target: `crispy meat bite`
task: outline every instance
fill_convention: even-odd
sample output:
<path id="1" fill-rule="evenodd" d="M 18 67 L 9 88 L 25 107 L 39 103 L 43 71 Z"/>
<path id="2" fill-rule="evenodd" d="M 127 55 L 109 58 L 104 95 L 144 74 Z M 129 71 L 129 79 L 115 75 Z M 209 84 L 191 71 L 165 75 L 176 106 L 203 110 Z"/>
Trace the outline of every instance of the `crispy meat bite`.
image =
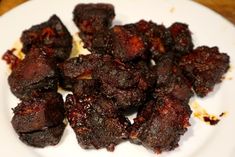
<path id="1" fill-rule="evenodd" d="M 80 30 L 81 32 L 89 34 L 92 34 L 98 31 L 105 30 L 109 28 L 110 27 L 115 16 L 114 7 L 112 4 L 108 4 L 100 3 L 95 4 L 89 3 L 91 4 L 78 4 L 75 8 L 73 12 L 74 17 L 73 18 L 74 21 L 77 26 Z"/>
<path id="2" fill-rule="evenodd" d="M 72 95 L 67 96 L 65 105 L 66 113 L 68 120 L 76 135 L 79 145 L 84 148 L 87 149 L 97 148 L 95 149 L 105 148 L 109 151 L 113 151 L 115 146 L 124 140 L 128 138 L 128 132 L 127 130 L 130 124 L 130 122 L 125 117 L 118 114 L 115 109 L 112 101 L 99 94 L 99 95 L 95 94 L 95 95 L 91 94 L 91 95 L 84 97 L 80 99 Z"/>
<path id="3" fill-rule="evenodd" d="M 152 56 L 153 59 L 156 60 L 161 56 L 170 50 L 173 43 L 173 42 L 170 31 L 166 29 L 164 25 L 158 25 L 155 23 L 151 21 L 148 22 L 144 20 L 140 20 L 140 21 L 134 24 L 126 25 L 126 27 L 132 27 L 134 26 L 141 35 L 146 39 L 148 47 L 148 50 L 151 52 Z"/>
<path id="4" fill-rule="evenodd" d="M 101 92 L 107 96 L 107 97 L 112 98 L 115 103 L 115 105 L 118 109 L 122 110 L 126 110 L 131 108 L 132 107 L 136 107 L 140 106 L 144 104 L 146 99 L 146 92 L 138 88 L 133 87 L 133 88 L 126 89 L 122 89 L 114 87 L 114 86 L 109 84 L 103 83 L 101 86 Z"/>
<path id="5" fill-rule="evenodd" d="M 28 54 L 31 50 L 29 49 L 34 48 L 43 48 L 48 56 L 57 60 L 58 61 L 63 61 L 68 58 L 71 52 L 72 46 L 72 38 L 69 32 L 62 22 L 61 21 L 56 15 L 53 15 L 49 20 L 45 22 L 38 25 L 33 26 L 29 29 L 24 31 L 22 34 L 21 39 L 22 44 L 23 42 L 23 46 L 22 51 L 26 54 Z"/>
<path id="6" fill-rule="evenodd" d="M 53 146 L 58 144 L 62 136 L 66 125 L 63 123 L 60 124 L 60 125 L 43 129 L 43 130 L 33 132 L 25 133 L 19 133 L 19 139 L 26 144 L 30 146 L 42 148 L 50 145 Z"/>
<path id="7" fill-rule="evenodd" d="M 93 70 L 98 68 L 98 67 L 102 65 L 105 60 L 109 60 L 112 58 L 109 56 L 103 56 L 99 54 L 90 54 L 88 55 L 81 55 L 78 57 L 72 58 L 66 61 L 59 65 L 59 67 L 61 74 L 62 79 L 61 80 L 61 86 L 66 89 L 72 89 L 72 85 L 81 79 L 90 79 L 92 75 Z"/>
<path id="8" fill-rule="evenodd" d="M 169 31 L 170 31 L 173 38 L 174 43 L 172 48 L 175 53 L 177 53 L 176 56 L 181 56 L 190 52 L 191 52 L 194 46 L 192 40 L 191 33 L 189 29 L 187 24 L 176 22 L 169 27 Z"/>
<path id="9" fill-rule="evenodd" d="M 189 100 L 193 95 L 193 91 L 192 93 L 190 81 L 187 80 L 183 75 L 180 68 L 174 64 L 173 55 L 172 53 L 167 53 L 160 57 L 157 61 L 156 65 L 152 68 L 154 74 L 155 72 L 156 76 L 156 87 L 154 93 L 153 91 L 153 95 L 155 98 L 159 95 L 169 94 L 175 98 L 186 102 L 187 104 Z"/>
<path id="10" fill-rule="evenodd" d="M 159 97 L 158 96 L 157 100 L 153 100 L 146 104 L 138 113 L 137 118 L 134 119 L 134 123 L 132 126 L 132 130 L 130 134 L 130 139 L 132 142 L 141 144 L 150 149 L 151 149 L 157 153 L 161 153 L 163 151 L 169 151 L 175 149 L 178 145 L 179 139 L 180 141 L 180 136 L 184 134 L 187 130 L 187 128 L 190 124 L 189 125 L 189 120 L 191 113 L 190 107 L 186 104 L 176 99 L 166 95 L 163 96 Z"/>
<path id="11" fill-rule="evenodd" d="M 14 128 L 17 133 L 23 133 L 35 131 L 42 130 L 45 128 L 55 126 L 63 122 L 64 118 L 64 111 L 62 95 L 59 94 L 54 92 L 49 92 L 47 93 L 42 93 L 39 95 L 35 95 L 29 99 L 25 100 L 18 104 L 18 106 L 13 109 L 14 113 L 14 115 L 11 122 Z"/>
<path id="12" fill-rule="evenodd" d="M 73 86 L 72 91 L 75 96 L 79 98 L 89 95 L 92 93 L 97 92 L 100 90 L 100 84 L 98 80 L 90 79 L 85 79 L 81 80 L 77 80 L 75 84 Z"/>
<path id="13" fill-rule="evenodd" d="M 52 60 L 47 57 L 41 49 L 31 49 L 31 51 L 25 58 L 25 59 L 20 62 L 17 67 L 13 70 L 8 79 L 8 82 L 10 86 L 12 93 L 16 96 L 21 99 L 25 97 L 35 91 L 39 92 L 51 90 L 57 90 L 58 74 L 58 72 L 56 66 Z"/>
<path id="14" fill-rule="evenodd" d="M 215 84 L 221 82 L 222 78 L 222 77 L 227 71 L 229 67 L 229 57 L 228 55 L 224 53 L 220 53 L 217 47 L 214 47 L 210 48 L 206 46 L 202 46 L 197 48 L 192 52 L 182 57 L 179 64 L 185 75 L 188 79 L 192 82 L 193 88 L 197 95 L 203 97 L 213 90 Z"/>

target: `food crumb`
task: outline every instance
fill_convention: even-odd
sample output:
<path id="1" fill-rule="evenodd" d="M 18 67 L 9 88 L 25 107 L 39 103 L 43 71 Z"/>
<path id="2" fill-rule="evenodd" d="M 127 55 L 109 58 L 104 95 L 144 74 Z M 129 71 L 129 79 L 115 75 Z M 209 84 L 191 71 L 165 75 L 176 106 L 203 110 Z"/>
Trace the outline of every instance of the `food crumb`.
<path id="1" fill-rule="evenodd" d="M 171 7 L 170 12 L 173 13 L 175 12 L 175 7 Z"/>
<path id="2" fill-rule="evenodd" d="M 227 114 L 227 112 L 223 112 L 218 116 L 221 117 L 225 117 Z"/>
<path id="3" fill-rule="evenodd" d="M 213 115 L 208 113 L 205 109 L 201 107 L 197 101 L 196 101 L 194 102 L 193 102 L 191 106 L 192 108 L 194 117 L 198 118 L 199 119 L 207 124 L 211 125 L 215 125 L 218 124 L 221 119 L 219 119 L 226 115 L 226 112 L 223 112 L 218 116 Z"/>

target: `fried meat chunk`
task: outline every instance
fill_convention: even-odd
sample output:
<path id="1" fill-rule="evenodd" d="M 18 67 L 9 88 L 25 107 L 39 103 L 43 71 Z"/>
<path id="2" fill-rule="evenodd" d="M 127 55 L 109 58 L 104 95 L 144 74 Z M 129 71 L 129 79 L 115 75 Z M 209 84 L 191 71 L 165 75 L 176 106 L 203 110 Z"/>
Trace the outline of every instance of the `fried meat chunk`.
<path id="1" fill-rule="evenodd" d="M 92 41 L 91 47 L 91 51 L 94 53 L 109 54 L 122 61 L 125 62 L 137 59 L 137 58 L 146 59 L 148 58 L 147 45 L 147 44 L 144 38 L 139 34 L 135 28 L 129 27 L 131 28 L 127 28 L 124 26 L 115 26 L 111 29 L 106 31 L 102 31 L 95 34 Z"/>
<path id="2" fill-rule="evenodd" d="M 25 59 L 20 62 L 17 67 L 13 70 L 8 79 L 8 82 L 10 86 L 10 88 L 13 94 L 19 98 L 22 98 L 35 91 L 39 91 L 39 92 L 51 90 L 57 90 L 58 76 L 58 71 L 53 61 L 47 57 L 41 49 L 31 49 L 31 51 L 25 58 Z"/>
<path id="3" fill-rule="evenodd" d="M 135 27 L 140 34 L 142 34 L 146 40 L 147 41 L 148 49 L 151 53 L 153 59 L 156 60 L 161 56 L 170 50 L 173 43 L 173 42 L 170 31 L 163 25 L 159 25 L 151 21 L 140 20 L 140 21 L 134 24 L 130 24 L 125 26 L 128 27 Z"/>
<path id="4" fill-rule="evenodd" d="M 19 133 L 19 139 L 26 144 L 30 146 L 42 148 L 50 145 L 51 146 L 57 145 L 59 142 L 62 136 L 66 125 L 63 123 L 59 124 L 59 125 L 47 128 L 44 128 L 43 130 L 27 133 Z"/>
<path id="5" fill-rule="evenodd" d="M 121 60 L 122 61 L 129 61 L 138 58 L 143 58 L 143 59 L 147 58 L 147 44 L 142 36 L 137 33 L 136 29 L 127 29 L 123 26 L 116 26 L 112 28 L 114 38 L 113 39 L 113 51 L 111 51 L 114 57 Z"/>
<path id="6" fill-rule="evenodd" d="M 25 100 L 18 104 L 18 106 L 13 109 L 14 113 L 14 115 L 11 122 L 14 128 L 17 133 L 24 133 L 42 130 L 45 128 L 54 126 L 58 125 L 63 122 L 64 118 L 65 118 L 64 113 L 64 105 L 62 97 L 62 95 L 55 92 L 48 92 L 46 93 L 42 93 L 38 95 L 35 95 L 29 99 Z"/>
<path id="7" fill-rule="evenodd" d="M 157 98 L 157 100 L 153 100 L 149 102 L 139 111 L 137 116 L 134 120 L 134 124 L 132 125 L 132 129 L 130 135 L 130 140 L 134 143 L 141 144 L 147 148 L 152 149 L 155 153 L 160 153 L 163 151 L 169 151 L 175 149 L 178 145 L 179 139 L 180 141 L 180 136 L 184 134 L 187 130 L 187 128 L 190 124 L 189 125 L 189 120 L 191 113 L 190 107 L 186 104 L 176 99 L 166 95 Z"/>
<path id="8" fill-rule="evenodd" d="M 146 100 L 147 94 L 146 92 L 140 89 L 135 87 L 133 88 L 125 89 L 121 89 L 113 86 L 109 84 L 103 83 L 101 86 L 101 92 L 114 101 L 116 107 L 121 110 L 124 111 L 129 109 L 132 107 L 136 107 L 140 106 L 144 104 Z"/>
<path id="9" fill-rule="evenodd" d="M 22 41 L 23 45 L 22 51 L 26 54 L 30 53 L 30 49 L 34 47 L 39 48 L 44 48 L 47 55 L 48 56 L 57 60 L 58 61 L 63 61 L 68 58 L 71 52 L 72 46 L 72 38 L 69 32 L 65 26 L 61 21 L 56 15 L 53 15 L 49 20 L 45 22 L 38 25 L 33 26 L 27 30 L 23 31 L 21 38 L 21 43 Z"/>
<path id="10" fill-rule="evenodd" d="M 101 85 L 101 92 L 115 101 L 115 103 L 119 109 L 127 109 L 134 106 L 139 106 L 143 104 L 146 98 L 146 92 L 148 89 L 149 85 L 147 80 L 144 74 L 140 71 L 135 69 L 129 64 L 125 64 L 119 61 L 115 60 L 113 60 L 106 62 L 105 63 L 93 72 L 92 78 L 95 79 L 99 80 Z"/>
<path id="11" fill-rule="evenodd" d="M 222 77 L 227 71 L 229 67 L 229 57 L 228 55 L 224 53 L 220 53 L 218 48 L 214 47 L 210 48 L 206 46 L 202 46 L 197 48 L 192 52 L 182 57 L 179 64 L 185 75 L 192 83 L 193 88 L 197 95 L 203 97 L 213 90 L 215 84 L 221 82 L 222 78 Z"/>
<path id="12" fill-rule="evenodd" d="M 159 95 L 169 94 L 175 98 L 186 102 L 187 104 L 189 100 L 193 95 L 193 90 L 192 92 L 190 81 L 187 80 L 183 75 L 181 70 L 174 62 L 172 53 L 167 53 L 159 58 L 156 64 L 152 69 L 153 69 L 156 76 L 156 80 L 155 89 L 153 93 L 153 95 L 155 98 Z"/>
<path id="13" fill-rule="evenodd" d="M 73 95 L 68 95 L 66 99 L 65 107 L 68 120 L 76 135 L 78 142 L 82 148 L 87 149 L 96 149 L 105 148 L 109 151 L 113 151 L 115 146 L 124 140 L 128 138 L 128 128 L 130 124 L 129 120 L 122 116 L 117 113 L 113 103 L 111 100 L 99 94 L 91 94 L 87 96 L 80 99 Z"/>
<path id="14" fill-rule="evenodd" d="M 100 90 L 100 84 L 98 80 L 92 79 L 80 79 L 82 80 L 77 80 L 75 84 L 73 85 L 72 90 L 73 94 L 77 97 L 80 98 L 88 95 L 94 92 L 94 91 L 96 92 Z"/>
<path id="15" fill-rule="evenodd" d="M 95 4 L 90 3 L 88 4 L 78 4 L 75 8 L 73 12 L 73 19 L 75 23 L 80 30 L 81 32 L 89 34 L 94 34 L 95 32 L 108 29 L 110 27 L 115 16 L 114 7 L 112 4 L 99 3 Z"/>
<path id="16" fill-rule="evenodd" d="M 169 27 L 169 31 L 170 31 L 173 38 L 174 43 L 172 48 L 175 53 L 177 53 L 176 56 L 181 56 L 190 52 L 191 52 L 194 46 L 192 40 L 191 33 L 189 29 L 187 24 L 176 22 Z"/>
<path id="17" fill-rule="evenodd" d="M 72 89 L 72 85 L 81 79 L 90 79 L 92 74 L 93 70 L 102 65 L 105 60 L 110 60 L 111 58 L 112 57 L 107 55 L 103 56 L 99 54 L 90 54 L 88 55 L 80 55 L 79 57 L 75 57 L 68 60 L 64 62 L 59 65 L 60 72 L 62 76 L 61 82 L 61 86 L 66 89 Z"/>

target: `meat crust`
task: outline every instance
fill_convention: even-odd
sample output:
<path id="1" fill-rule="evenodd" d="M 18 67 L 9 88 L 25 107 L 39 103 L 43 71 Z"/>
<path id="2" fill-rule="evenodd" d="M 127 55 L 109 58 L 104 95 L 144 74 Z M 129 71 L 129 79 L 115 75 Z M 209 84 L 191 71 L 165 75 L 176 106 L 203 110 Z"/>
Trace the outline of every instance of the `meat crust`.
<path id="1" fill-rule="evenodd" d="M 222 77 L 227 71 L 229 67 L 229 57 L 228 55 L 224 53 L 220 53 L 218 48 L 214 47 L 210 48 L 206 46 L 202 46 L 197 48 L 192 52 L 182 57 L 179 64 L 185 75 L 188 79 L 192 82 L 193 88 L 197 95 L 203 97 L 213 90 L 215 84 L 220 83 L 222 79 Z"/>
<path id="2" fill-rule="evenodd" d="M 132 126 L 132 130 L 130 134 L 130 138 L 131 142 L 141 144 L 157 153 L 161 153 L 163 151 L 169 151 L 175 149 L 178 145 L 179 139 L 180 141 L 180 136 L 186 132 L 187 128 L 190 124 L 189 125 L 189 120 L 191 113 L 190 107 L 186 104 L 182 102 L 167 95 L 157 97 L 157 100 L 153 100 L 147 103 L 138 113 L 137 118 L 134 119 L 134 123 Z"/>
<path id="3" fill-rule="evenodd" d="M 117 113 L 113 103 L 108 99 L 100 95 L 90 95 L 79 99 L 72 95 L 68 95 L 66 99 L 65 107 L 68 120 L 76 135 L 78 142 L 82 148 L 89 149 L 96 149 L 105 148 L 109 151 L 113 151 L 115 146 L 124 140 L 128 138 L 128 132 L 127 130 L 130 124 L 129 120 L 122 116 Z"/>
<path id="4" fill-rule="evenodd" d="M 46 55 L 60 62 L 63 61 L 68 58 L 71 52 L 72 46 L 72 37 L 67 29 L 61 21 L 56 15 L 52 15 L 49 20 L 45 22 L 38 25 L 33 26 L 27 30 L 23 31 L 21 38 L 20 38 L 23 45 L 22 51 L 26 54 L 28 54 L 31 50 L 29 49 L 34 48 L 41 48 L 45 49 Z"/>

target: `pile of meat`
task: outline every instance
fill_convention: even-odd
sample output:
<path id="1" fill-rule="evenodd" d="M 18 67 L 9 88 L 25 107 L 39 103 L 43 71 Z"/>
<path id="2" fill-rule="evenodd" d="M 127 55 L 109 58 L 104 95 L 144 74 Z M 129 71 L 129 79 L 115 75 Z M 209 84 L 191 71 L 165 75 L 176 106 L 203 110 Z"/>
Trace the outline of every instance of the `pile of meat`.
<path id="1" fill-rule="evenodd" d="M 12 120 L 12 125 L 22 141 L 30 146 L 43 147 L 57 144 L 62 136 L 65 126 L 64 120 L 67 119 L 74 131 L 80 146 L 86 149 L 96 149 L 105 148 L 112 152 L 115 146 L 124 140 L 129 140 L 133 143 L 140 144 L 158 153 L 175 149 L 178 145 L 180 138 L 187 130 L 190 125 L 189 121 L 191 110 L 188 104 L 189 100 L 194 94 L 203 97 L 213 90 L 215 84 L 219 83 L 229 67 L 229 56 L 224 53 L 220 53 L 217 47 L 202 46 L 194 48 L 190 31 L 187 24 L 175 22 L 168 28 L 150 21 L 141 20 L 136 23 L 110 27 L 115 16 L 114 7 L 110 4 L 99 4 L 78 4 L 73 11 L 74 21 L 80 31 L 79 35 L 84 43 L 84 47 L 90 50 L 91 54 L 69 58 L 72 46 L 72 37 L 58 17 L 54 15 L 46 22 L 32 27 L 22 33 L 21 40 L 26 57 L 20 61 L 9 51 L 2 57 L 14 65 L 8 80 L 12 93 L 22 101 L 13 109 L 14 113 Z M 131 110 L 138 110 L 137 116 L 132 124 L 124 114 Z M 58 85 L 66 90 L 72 91 L 72 94 L 68 94 L 64 103 L 61 94 L 57 93 Z"/>

